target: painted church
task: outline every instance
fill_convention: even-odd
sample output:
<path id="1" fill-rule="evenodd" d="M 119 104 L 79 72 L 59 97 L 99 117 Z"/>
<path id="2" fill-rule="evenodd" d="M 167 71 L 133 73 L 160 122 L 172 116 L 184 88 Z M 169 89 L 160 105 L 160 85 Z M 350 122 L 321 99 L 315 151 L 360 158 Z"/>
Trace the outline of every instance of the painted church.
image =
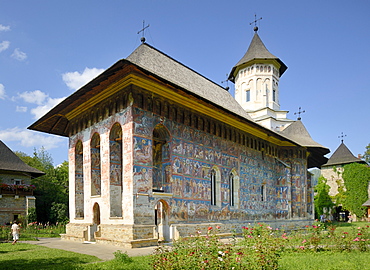
<path id="1" fill-rule="evenodd" d="M 288 67 L 266 49 L 255 28 L 255 34 L 244 56 L 231 70 L 229 80 L 235 84 L 235 98 L 226 89 L 143 41 L 126 59 L 120 60 L 104 72 L 71 95 L 28 128 L 69 138 L 69 164 L 70 220 L 63 239 L 86 241 L 132 247 L 155 245 L 160 241 L 168 241 L 192 234 L 198 230 L 205 231 L 208 226 L 221 226 L 220 233 L 241 232 L 241 227 L 251 222 L 264 222 L 274 226 L 301 227 L 313 221 L 313 189 L 307 169 L 320 166 L 328 161 L 324 156 L 329 150 L 312 139 L 301 120 L 294 121 L 286 118 L 287 112 L 279 109 L 279 80 Z"/>

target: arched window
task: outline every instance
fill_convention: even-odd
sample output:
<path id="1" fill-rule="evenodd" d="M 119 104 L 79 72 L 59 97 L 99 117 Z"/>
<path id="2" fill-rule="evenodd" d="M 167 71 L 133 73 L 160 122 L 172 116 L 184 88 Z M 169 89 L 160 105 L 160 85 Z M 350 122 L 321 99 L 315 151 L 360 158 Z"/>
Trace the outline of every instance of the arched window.
<path id="1" fill-rule="evenodd" d="M 211 178 L 210 176 L 211 180 L 211 205 L 216 205 L 216 173 L 214 169 L 212 169 L 211 172 Z"/>
<path id="2" fill-rule="evenodd" d="M 239 191 L 240 185 L 239 178 L 234 168 L 229 175 L 229 203 L 231 207 L 238 208 L 239 202 Z"/>
<path id="3" fill-rule="evenodd" d="M 229 202 L 230 206 L 234 206 L 235 205 L 234 194 L 234 188 L 235 190 L 234 183 L 234 175 L 231 173 L 230 172 L 229 179 Z"/>
<path id="4" fill-rule="evenodd" d="M 246 102 L 249 102 L 251 99 L 250 94 L 250 90 L 249 89 L 245 91 L 246 95 Z"/>
<path id="5" fill-rule="evenodd" d="M 261 201 L 265 201 L 267 200 L 266 196 L 267 198 L 266 193 L 266 187 L 264 183 L 261 187 Z"/>
<path id="6" fill-rule="evenodd" d="M 97 195 L 101 195 L 101 167 L 100 146 L 100 137 L 98 133 L 95 133 L 92 138 L 90 146 L 91 150 L 91 195 L 93 196 Z"/>
<path id="7" fill-rule="evenodd" d="M 110 152 L 109 150 L 110 156 L 110 183 L 109 187 L 110 193 L 110 217 L 122 217 L 122 129 L 120 124 L 116 123 L 113 126 L 110 132 L 109 142 Z"/>
<path id="8" fill-rule="evenodd" d="M 220 172 L 217 167 L 213 167 L 215 168 L 212 168 L 210 176 L 211 182 L 211 205 L 217 206 L 221 206 L 221 177 Z"/>
<path id="9" fill-rule="evenodd" d="M 83 164 L 83 146 L 81 141 L 79 140 L 76 145 L 75 148 L 75 217 L 78 218 L 83 218 L 84 216 L 84 185 Z"/>
<path id="10" fill-rule="evenodd" d="M 153 142 L 152 146 L 153 148 L 152 154 L 153 170 L 153 188 L 152 186 L 153 191 L 161 192 L 165 192 L 165 188 L 169 182 L 171 175 L 171 169 L 170 156 L 169 149 L 170 135 L 164 125 L 158 124 L 153 131 Z"/>

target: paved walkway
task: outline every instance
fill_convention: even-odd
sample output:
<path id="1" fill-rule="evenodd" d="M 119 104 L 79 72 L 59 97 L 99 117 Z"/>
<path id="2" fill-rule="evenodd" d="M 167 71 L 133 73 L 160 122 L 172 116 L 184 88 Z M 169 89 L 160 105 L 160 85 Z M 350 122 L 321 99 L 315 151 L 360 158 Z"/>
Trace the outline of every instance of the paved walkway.
<path id="1" fill-rule="evenodd" d="M 124 253 L 125 251 L 130 256 L 138 256 L 149 255 L 153 253 L 156 247 L 155 246 L 151 247 L 135 248 L 130 249 L 116 246 L 92 243 L 85 243 L 62 240 L 59 238 L 39 238 L 39 241 L 20 241 L 20 242 L 38 245 L 42 246 L 70 251 L 95 256 L 105 261 L 108 260 L 114 259 L 114 252 L 120 250 Z"/>

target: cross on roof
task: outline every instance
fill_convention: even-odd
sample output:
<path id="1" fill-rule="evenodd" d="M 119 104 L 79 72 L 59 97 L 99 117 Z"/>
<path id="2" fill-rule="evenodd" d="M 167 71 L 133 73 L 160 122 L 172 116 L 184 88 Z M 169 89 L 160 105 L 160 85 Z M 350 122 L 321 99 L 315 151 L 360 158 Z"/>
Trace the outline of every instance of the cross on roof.
<path id="1" fill-rule="evenodd" d="M 257 21 L 262 20 L 262 18 L 261 16 L 258 20 L 256 17 L 256 13 L 254 16 L 255 16 L 255 20 L 250 23 L 251 26 L 254 22 L 255 27 L 254 25 L 254 31 L 257 32 L 258 31 L 257 22 Z"/>
<path id="2" fill-rule="evenodd" d="M 341 142 L 343 143 L 344 139 L 342 139 L 348 135 L 344 135 L 342 131 L 340 136 L 337 137 L 340 138 L 341 138 Z"/>
<path id="3" fill-rule="evenodd" d="M 222 84 L 226 82 L 226 85 L 228 85 L 224 88 L 227 90 L 229 90 L 228 82 L 228 80 L 229 82 L 228 77 L 230 75 L 226 74 L 226 79 L 223 81 L 221 81 Z"/>
<path id="4" fill-rule="evenodd" d="M 143 20 L 143 28 L 139 31 L 136 33 L 139 34 L 142 32 L 142 36 L 141 41 L 143 44 L 145 41 L 144 33 L 145 29 L 146 29 L 150 26 L 149 23 L 146 27 L 145 24 L 145 20 Z"/>
<path id="5" fill-rule="evenodd" d="M 298 116 L 297 120 L 301 120 L 301 114 L 306 112 L 304 111 L 306 110 L 301 111 L 301 107 L 299 107 L 299 111 L 295 113 L 294 114 L 294 115 L 298 115 Z"/>

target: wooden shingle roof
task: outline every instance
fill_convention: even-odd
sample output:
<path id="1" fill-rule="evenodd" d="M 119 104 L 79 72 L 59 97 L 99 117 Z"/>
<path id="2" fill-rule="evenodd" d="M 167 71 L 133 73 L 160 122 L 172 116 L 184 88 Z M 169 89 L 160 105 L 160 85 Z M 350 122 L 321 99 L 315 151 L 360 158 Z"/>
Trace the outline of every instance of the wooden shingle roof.
<path id="1" fill-rule="evenodd" d="M 369 199 L 363 204 L 361 205 L 363 206 L 370 207 L 370 199 Z"/>
<path id="2" fill-rule="evenodd" d="M 256 60 L 275 60 L 280 66 L 279 70 L 280 76 L 286 71 L 287 67 L 280 59 L 269 52 L 257 33 L 257 31 L 254 35 L 254 36 L 246 53 L 232 69 L 230 73 L 229 80 L 233 81 L 234 83 L 235 75 L 236 70 L 237 71 L 238 67 L 243 65 L 251 61 Z"/>
<path id="3" fill-rule="evenodd" d="M 239 104 L 229 92 L 219 85 L 205 77 L 153 47 L 145 43 L 143 43 L 125 59 L 141 67 L 174 84 L 179 86 L 208 101 L 251 121 L 253 121 L 249 115 Z"/>
<path id="4" fill-rule="evenodd" d="M 143 43 L 125 59 L 120 60 L 97 77 L 75 92 L 30 126 L 29 129 L 68 137 L 68 125 L 72 117 L 70 112 L 74 111 L 78 108 L 89 106 L 89 100 L 100 95 L 104 92 L 107 86 L 128 75 L 137 70 L 147 77 L 154 78 L 176 89 L 178 89 L 189 94 L 198 100 L 204 102 L 229 115 L 235 116 L 242 125 L 247 125 L 251 127 L 251 131 L 256 131 L 257 136 L 267 137 L 267 138 L 282 142 L 286 146 L 302 145 L 296 139 L 292 139 L 289 134 L 285 134 L 266 128 L 255 122 L 226 89 L 162 52 L 146 43 Z M 318 155 L 319 160 L 313 164 L 324 164 L 328 159 L 322 160 L 319 158 L 330 151 L 317 143 L 310 148 L 318 148 L 312 156 Z M 268 53 L 258 36 L 252 43 L 251 48 L 261 46 L 260 42 Z M 271 54 L 267 53 L 262 57 L 271 57 L 275 61 L 279 60 Z"/>
<path id="5" fill-rule="evenodd" d="M 10 149 L 0 140 L 0 171 L 17 172 L 30 174 L 33 177 L 38 177 L 44 175 L 45 173 L 28 165 L 25 163 Z"/>
<path id="6" fill-rule="evenodd" d="M 366 162 L 354 156 L 347 146 L 342 142 L 340 145 L 332 155 L 329 159 L 327 163 L 323 165 L 323 167 L 327 166 L 342 165 L 353 163 L 360 163 L 365 164 Z"/>
<path id="7" fill-rule="evenodd" d="M 308 156 L 308 168 L 317 167 L 319 168 L 329 160 L 323 155 L 329 154 L 330 150 L 313 140 L 309 133 L 303 124 L 301 120 L 297 120 L 291 124 L 281 132 L 284 135 L 299 144 L 305 147 L 311 152 L 317 154 Z"/>

